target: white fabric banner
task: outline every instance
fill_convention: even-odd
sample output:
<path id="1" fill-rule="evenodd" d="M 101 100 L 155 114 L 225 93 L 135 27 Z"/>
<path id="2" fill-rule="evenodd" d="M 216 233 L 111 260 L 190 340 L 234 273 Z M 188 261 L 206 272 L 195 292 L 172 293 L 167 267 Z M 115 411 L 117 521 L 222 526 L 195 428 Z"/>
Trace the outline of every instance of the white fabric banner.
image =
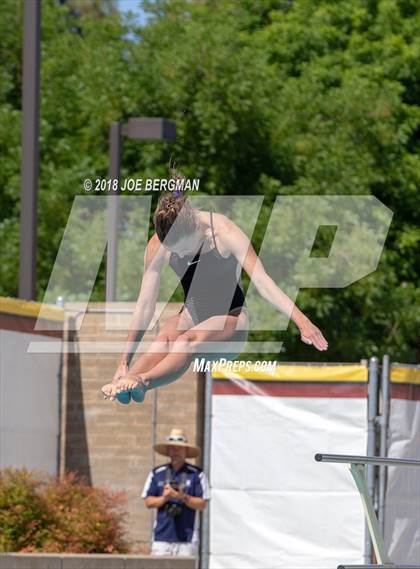
<path id="1" fill-rule="evenodd" d="M 362 397 L 285 397 L 281 396 L 218 394 L 212 398 L 212 436 L 210 481 L 212 492 L 210 507 L 210 569 L 238 569 L 311 568 L 334 569 L 341 563 L 363 564 L 364 560 L 364 516 L 361 501 L 348 467 L 343 464 L 319 463 L 313 459 L 317 452 L 325 453 L 365 455 L 367 446 L 367 399 Z"/>
<path id="2" fill-rule="evenodd" d="M 385 505 L 385 541 L 391 560 L 395 563 L 420 565 L 420 467 L 401 467 L 388 467 L 388 475 Z M 393 458 L 405 459 L 407 458 L 420 460 L 420 401 L 404 399 L 392 399 L 390 405 L 388 455 Z"/>

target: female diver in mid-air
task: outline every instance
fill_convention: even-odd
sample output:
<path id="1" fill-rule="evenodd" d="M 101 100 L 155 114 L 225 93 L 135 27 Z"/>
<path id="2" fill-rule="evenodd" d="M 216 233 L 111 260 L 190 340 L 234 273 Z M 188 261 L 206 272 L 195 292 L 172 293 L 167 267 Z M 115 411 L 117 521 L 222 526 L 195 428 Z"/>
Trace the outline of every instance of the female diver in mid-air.
<path id="1" fill-rule="evenodd" d="M 155 233 L 147 244 L 144 259 L 144 273 L 125 348 L 112 382 L 101 387 L 104 397 L 127 404 L 132 399 L 139 403 L 143 401 L 146 391 L 178 379 L 188 368 L 195 357 L 201 356 L 213 360 L 222 357 L 233 359 L 238 353 L 221 354 L 216 352 L 202 353 L 206 346 L 227 346 L 231 342 L 245 343 L 248 332 L 248 316 L 243 292 L 239 283 L 241 267 L 245 270 L 261 295 L 279 310 L 287 314 L 299 328 L 302 341 L 320 350 L 326 350 L 329 345 L 321 332 L 294 304 L 267 274 L 248 238 L 240 228 L 223 214 L 193 209 L 183 190 L 178 190 L 161 196 L 154 215 Z M 168 263 L 181 279 L 185 297 L 183 306 L 180 311 L 165 322 L 147 351 L 141 354 L 128 371 L 130 352 L 139 330 L 146 330 L 153 317 L 159 289 L 161 271 Z"/>

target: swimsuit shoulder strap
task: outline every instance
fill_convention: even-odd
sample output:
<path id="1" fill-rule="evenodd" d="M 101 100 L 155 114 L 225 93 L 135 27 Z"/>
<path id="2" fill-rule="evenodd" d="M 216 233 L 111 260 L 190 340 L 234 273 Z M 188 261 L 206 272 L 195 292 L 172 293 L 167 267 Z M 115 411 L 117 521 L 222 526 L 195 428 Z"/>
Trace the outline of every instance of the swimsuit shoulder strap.
<path id="1" fill-rule="evenodd" d="M 210 212 L 210 220 L 212 233 L 213 239 L 214 244 L 216 252 L 221 256 L 221 254 L 217 247 L 217 245 L 215 239 L 214 229 L 213 222 L 213 212 Z"/>

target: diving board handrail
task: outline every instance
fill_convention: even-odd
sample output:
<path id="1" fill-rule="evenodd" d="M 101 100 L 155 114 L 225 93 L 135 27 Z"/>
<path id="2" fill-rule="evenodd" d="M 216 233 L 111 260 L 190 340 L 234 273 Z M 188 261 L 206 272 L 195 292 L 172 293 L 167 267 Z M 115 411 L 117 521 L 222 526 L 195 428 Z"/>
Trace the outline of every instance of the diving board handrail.
<path id="1" fill-rule="evenodd" d="M 354 569 L 375 567 L 379 569 L 381 567 L 389 567 L 389 569 L 396 569 L 399 567 L 416 567 L 410 565 L 404 566 L 393 564 L 386 551 L 385 546 L 367 484 L 365 474 L 365 468 L 367 464 L 387 466 L 420 466 L 420 461 L 409 459 L 400 459 L 369 456 L 341 455 L 316 453 L 314 459 L 318 462 L 343 463 L 348 464 L 361 498 L 372 542 L 379 565 L 340 565 L 339 568 L 344 569 Z M 419 566 L 414 569 L 420 569 Z"/>
<path id="2" fill-rule="evenodd" d="M 392 458 L 374 457 L 350 455 L 345 455 L 325 454 L 317 453 L 314 458 L 319 462 L 328 462 L 354 464 L 367 464 L 391 466 L 420 466 L 420 461 L 409 459 L 400 459 Z"/>
<path id="3" fill-rule="evenodd" d="M 367 565 L 339 565 L 336 569 L 419 569 L 419 566 L 409 565 L 398 565 L 390 564 L 384 565 L 372 564 Z"/>

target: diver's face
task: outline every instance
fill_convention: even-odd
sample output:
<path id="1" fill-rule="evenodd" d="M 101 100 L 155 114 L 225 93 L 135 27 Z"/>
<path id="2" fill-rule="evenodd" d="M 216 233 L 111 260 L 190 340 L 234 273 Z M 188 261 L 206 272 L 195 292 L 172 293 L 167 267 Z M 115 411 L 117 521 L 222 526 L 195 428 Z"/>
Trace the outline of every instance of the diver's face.
<path id="1" fill-rule="evenodd" d="M 198 250 L 203 239 L 203 237 L 198 233 L 192 235 L 183 237 L 176 243 L 168 247 L 170 251 L 175 253 L 181 257 L 183 257 L 186 255 L 190 255 L 195 254 Z"/>

